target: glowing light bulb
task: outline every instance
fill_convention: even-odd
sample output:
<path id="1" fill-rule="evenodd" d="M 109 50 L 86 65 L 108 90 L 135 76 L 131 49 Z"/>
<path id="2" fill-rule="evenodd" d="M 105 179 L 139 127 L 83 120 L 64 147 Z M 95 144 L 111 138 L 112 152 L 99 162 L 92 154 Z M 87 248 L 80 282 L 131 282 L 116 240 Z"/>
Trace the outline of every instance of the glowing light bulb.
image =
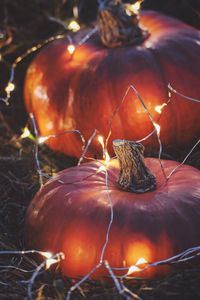
<path id="1" fill-rule="evenodd" d="M 100 166 L 97 172 L 99 173 L 103 171 L 106 171 L 106 167 L 102 165 L 103 166 Z"/>
<path id="2" fill-rule="evenodd" d="M 68 26 L 68 29 L 71 30 L 75 32 L 79 30 L 80 29 L 80 25 L 74 20 L 70 22 Z"/>
<path id="3" fill-rule="evenodd" d="M 31 133 L 30 132 L 28 128 L 26 126 L 23 130 L 23 132 L 20 137 L 23 139 L 29 137 Z"/>
<path id="4" fill-rule="evenodd" d="M 143 0 L 140 0 L 138 1 L 133 4 L 128 5 L 128 8 L 132 13 L 137 14 L 141 7 L 141 2 L 142 4 Z"/>
<path id="5" fill-rule="evenodd" d="M 155 107 L 155 109 L 160 115 L 162 112 L 163 107 L 167 106 L 167 103 L 163 103 L 162 105 L 158 106 Z"/>
<path id="6" fill-rule="evenodd" d="M 11 93 L 9 92 L 11 92 L 15 89 L 15 85 L 11 82 L 9 82 L 5 89 L 6 93 L 9 94 Z"/>
<path id="7" fill-rule="evenodd" d="M 141 271 L 141 268 L 139 267 L 138 266 L 142 264 L 143 266 L 143 264 L 147 264 L 147 263 L 146 259 L 142 258 L 139 258 L 135 265 L 131 266 L 128 271 L 127 274 L 128 275 L 132 274 L 132 273 Z"/>
<path id="8" fill-rule="evenodd" d="M 154 123 L 154 126 L 156 129 L 158 136 L 160 133 L 160 126 L 156 123 L 154 121 L 153 125 Z"/>
<path id="9" fill-rule="evenodd" d="M 54 255 L 50 252 L 42 252 L 41 250 L 40 254 L 46 258 L 48 258 L 48 259 L 52 257 Z"/>
<path id="10" fill-rule="evenodd" d="M 46 260 L 46 269 L 49 269 L 51 265 L 55 264 L 56 263 L 60 261 L 58 259 L 50 258 Z"/>
<path id="11" fill-rule="evenodd" d="M 50 138 L 48 137 L 39 137 L 38 140 L 38 144 L 42 144 L 43 143 Z"/>
<path id="12" fill-rule="evenodd" d="M 69 44 L 71 45 L 68 45 L 67 49 L 70 54 L 73 54 L 76 48 L 75 47 L 73 44 Z"/>
<path id="13" fill-rule="evenodd" d="M 65 259 L 65 257 L 64 253 L 60 253 L 60 255 L 59 255 L 55 258 L 51 252 L 40 252 L 42 256 L 43 255 L 46 259 L 47 257 L 46 264 L 46 269 L 49 269 L 51 265 L 58 262 L 62 259 Z"/>

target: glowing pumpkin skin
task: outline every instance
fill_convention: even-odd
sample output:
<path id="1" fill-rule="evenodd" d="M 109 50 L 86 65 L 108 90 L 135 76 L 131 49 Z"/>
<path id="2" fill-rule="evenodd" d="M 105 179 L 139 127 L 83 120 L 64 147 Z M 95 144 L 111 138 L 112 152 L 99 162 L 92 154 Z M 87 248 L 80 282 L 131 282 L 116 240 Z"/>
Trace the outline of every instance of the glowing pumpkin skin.
<path id="1" fill-rule="evenodd" d="M 146 193 L 136 194 L 120 190 L 116 182 L 118 177 L 119 165 L 116 159 L 111 162 L 107 168 L 108 172 L 108 184 L 110 197 L 113 207 L 114 217 L 109 236 L 109 241 L 106 248 L 103 259 L 108 261 L 111 267 L 125 267 L 136 263 L 141 257 L 151 262 L 168 258 L 189 248 L 200 245 L 200 191 L 199 170 L 187 165 L 180 166 L 166 183 L 157 158 L 145 158 L 145 165 L 157 176 L 157 189 Z M 97 172 L 103 163 L 97 162 L 89 162 L 60 172 L 53 178 L 70 184 L 63 184 L 50 180 L 38 192 L 28 208 L 25 227 L 25 241 L 28 248 L 56 253 L 62 250 L 65 254 L 65 260 L 61 262 L 62 274 L 75 277 L 79 275 L 84 276 L 99 262 L 111 216 L 111 212 L 105 182 L 105 171 Z M 144 272 L 136 275 L 146 277 L 155 277 L 168 272 L 168 268 L 161 266 L 157 268 L 151 268 Z M 167 176 L 178 164 L 174 161 L 166 161 L 162 161 Z M 98 279 L 108 275 L 105 269 L 101 267 L 92 276 Z M 121 276 L 125 271 L 114 272 Z"/>
<path id="2" fill-rule="evenodd" d="M 76 129 L 80 130 L 87 141 L 96 128 L 103 137 L 107 137 L 110 119 L 114 111 L 120 104 L 128 86 L 132 84 L 137 90 L 154 118 L 161 126 L 161 137 L 165 152 L 169 152 L 175 148 L 179 150 L 189 148 L 199 138 L 200 126 L 199 118 L 200 112 L 200 107 L 197 103 L 186 100 L 176 94 L 172 94 L 171 102 L 168 106 L 163 108 L 162 118 L 155 110 L 156 106 L 168 101 L 168 82 L 172 85 L 175 89 L 185 95 L 198 99 L 200 94 L 200 32 L 172 18 L 153 12 L 142 12 L 140 21 L 148 30 L 151 35 L 140 45 L 136 45 L 109 49 L 103 46 L 97 33 L 91 36 L 89 40 L 77 48 L 73 55 L 68 52 L 67 47 L 69 43 L 67 36 L 44 47 L 33 60 L 27 71 L 24 90 L 25 103 L 28 111 L 34 114 L 41 136 L 61 133 L 67 130 Z M 111 139 L 120 138 L 130 140 L 137 140 L 143 138 L 153 130 L 152 124 L 147 113 L 134 92 L 130 90 L 125 101 L 113 120 Z M 68 155 L 80 157 L 82 144 L 79 134 L 71 133 L 55 139 L 51 139 L 46 142 L 52 149 L 64 152 Z M 99 157 L 102 150 L 96 137 L 90 146 L 88 154 Z M 82 29 L 71 37 L 75 45 L 92 29 Z M 145 147 L 158 148 L 158 143 L 155 135 L 144 143 Z M 111 155 L 113 149 L 109 141 L 108 149 Z"/>

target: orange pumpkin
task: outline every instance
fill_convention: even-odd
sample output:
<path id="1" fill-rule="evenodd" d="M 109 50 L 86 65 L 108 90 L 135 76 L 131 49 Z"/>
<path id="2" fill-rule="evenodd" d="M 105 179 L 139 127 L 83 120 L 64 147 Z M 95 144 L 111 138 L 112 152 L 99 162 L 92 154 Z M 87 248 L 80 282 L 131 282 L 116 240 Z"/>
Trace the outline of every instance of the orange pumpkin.
<path id="1" fill-rule="evenodd" d="M 128 267 L 137 263 L 141 257 L 149 263 L 168 258 L 181 252 L 188 248 L 198 246 L 200 242 L 200 191 L 199 170 L 187 165 L 183 165 L 174 172 L 166 183 L 158 159 L 154 158 L 143 159 L 141 155 L 143 148 L 135 143 L 114 141 L 117 148 L 122 144 L 122 154 L 127 153 L 125 160 L 118 154 L 120 165 L 116 159 L 110 162 L 107 167 L 107 188 L 105 178 L 105 171 L 101 171 L 102 161 L 91 162 L 67 169 L 60 172 L 43 186 L 32 201 L 27 211 L 25 229 L 25 241 L 28 248 L 56 253 L 62 251 L 65 255 L 65 259 L 61 263 L 63 274 L 74 277 L 86 275 L 100 260 L 111 216 L 111 208 L 108 196 L 108 191 L 114 214 L 107 245 L 102 260 L 107 260 L 112 268 L 119 268 Z M 151 277 L 163 275 L 170 270 L 165 266 L 150 268 L 142 273 L 137 273 L 136 276 Z M 174 161 L 161 160 L 167 176 L 179 164 Z M 101 267 L 93 274 L 94 278 L 101 278 L 109 273 Z M 115 274 L 123 275 L 126 271 L 115 271 Z M 120 173 L 120 178 L 117 184 L 117 178 Z M 148 168 L 144 167 L 144 161 Z"/>
<path id="2" fill-rule="evenodd" d="M 175 149 L 181 150 L 188 148 L 199 138 L 200 126 L 199 118 L 200 112 L 200 106 L 196 103 L 185 100 L 176 94 L 172 94 L 171 101 L 168 106 L 163 108 L 162 117 L 154 108 L 168 102 L 168 83 L 183 94 L 195 98 L 199 98 L 200 92 L 200 35 L 199 31 L 175 19 L 153 12 L 142 12 L 140 16 L 140 23 L 149 31 L 149 36 L 139 44 L 109 48 L 103 46 L 98 33 L 93 34 L 88 40 L 77 48 L 72 55 L 68 50 L 69 40 L 67 36 L 44 47 L 33 60 L 27 71 L 24 90 L 25 103 L 28 111 L 34 114 L 41 136 L 61 133 L 67 130 L 75 129 L 80 130 L 86 139 L 90 137 L 95 129 L 106 138 L 108 134 L 110 120 L 113 113 L 120 104 L 129 85 L 133 85 L 139 93 L 156 122 L 161 125 L 161 138 L 165 153 Z M 124 103 L 113 119 L 111 139 L 119 138 L 138 141 L 153 130 L 152 124 L 146 111 L 134 91 L 129 91 Z M 58 137 L 60 139 L 51 139 L 46 142 L 52 149 L 66 153 L 67 155 L 80 157 L 82 146 L 81 138 L 76 132 Z M 72 35 L 72 42 L 76 45 L 93 29 L 85 28 Z M 88 154 L 100 157 L 101 149 L 96 137 L 90 146 Z M 144 143 L 146 148 L 158 148 L 157 139 L 155 135 Z M 108 143 L 108 150 L 112 153 L 112 142 Z"/>

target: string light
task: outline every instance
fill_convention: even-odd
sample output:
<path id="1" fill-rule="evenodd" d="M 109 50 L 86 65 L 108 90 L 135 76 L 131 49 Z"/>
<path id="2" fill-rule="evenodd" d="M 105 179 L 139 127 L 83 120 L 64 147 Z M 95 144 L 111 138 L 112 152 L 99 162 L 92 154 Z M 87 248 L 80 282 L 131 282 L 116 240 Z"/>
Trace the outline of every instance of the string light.
<path id="1" fill-rule="evenodd" d="M 34 283 L 35 279 L 43 268 L 45 268 L 50 267 L 53 263 L 57 263 L 65 259 L 65 256 L 63 252 L 61 252 L 52 256 L 40 264 L 35 270 L 32 276 L 28 281 L 28 292 L 29 300 L 33 300 L 32 295 L 32 287 Z M 49 255 L 49 252 L 47 252 L 47 255 Z M 50 261 L 51 259 L 51 264 L 50 263 L 49 259 Z"/>
<path id="2" fill-rule="evenodd" d="M 67 49 L 70 54 L 73 54 L 77 48 L 81 46 L 83 44 L 89 39 L 90 39 L 92 35 L 96 32 L 97 32 L 98 28 L 97 24 L 92 30 L 81 39 L 80 40 L 77 44 L 77 45 L 72 44 L 72 43 L 67 46 Z"/>
<path id="3" fill-rule="evenodd" d="M 38 131 L 35 120 L 33 113 L 30 113 L 29 115 L 31 119 L 33 125 L 34 133 L 36 139 L 35 148 L 35 157 L 36 165 L 39 176 L 40 186 L 44 185 L 43 184 L 42 174 L 40 166 L 39 158 L 38 153 L 38 137 L 39 139 Z"/>
<path id="4" fill-rule="evenodd" d="M 200 139 L 199 139 L 189 152 L 184 159 L 178 166 L 173 169 L 167 177 L 168 180 L 176 170 L 185 163 L 185 162 L 190 155 L 200 142 Z"/>
<path id="5" fill-rule="evenodd" d="M 79 160 L 77 165 L 80 165 L 88 149 L 88 148 L 97 132 L 97 130 L 95 129 L 92 135 L 89 139 L 87 144 Z"/>
<path id="6" fill-rule="evenodd" d="M 140 142 L 145 140 L 148 138 L 156 131 L 157 135 L 157 138 L 160 146 L 159 151 L 158 159 L 164 176 L 167 182 L 167 177 L 164 169 L 162 163 L 161 159 L 162 147 L 162 143 L 160 137 L 160 128 L 157 126 L 159 126 L 154 120 L 151 114 L 147 108 L 145 104 L 140 95 L 136 89 L 133 85 L 129 85 L 124 95 L 120 104 L 115 110 L 112 115 L 109 122 L 109 129 L 108 134 L 106 140 L 106 146 L 107 148 L 108 141 L 111 135 L 111 128 L 113 119 L 115 115 L 121 107 L 126 98 L 127 95 L 130 89 L 131 89 L 135 92 L 143 106 L 148 114 L 151 121 L 155 128 L 149 135 L 142 139 L 135 142 Z"/>
<path id="7" fill-rule="evenodd" d="M 73 286 L 69 290 L 66 300 L 70 299 L 71 292 L 75 290 L 82 283 L 90 277 L 93 272 L 101 266 L 104 266 L 109 272 L 114 281 L 119 293 L 123 295 L 128 299 L 124 292 L 130 293 L 133 295 L 126 287 L 120 284 L 113 272 L 107 261 L 103 261 L 104 252 L 108 242 L 109 237 L 109 233 L 113 220 L 113 208 L 109 193 L 108 182 L 108 175 L 107 170 L 105 166 L 101 166 L 98 170 L 98 172 L 105 172 L 105 181 L 107 190 L 108 198 L 110 204 L 111 210 L 111 216 L 109 224 L 106 235 L 106 240 L 102 250 L 100 259 L 100 263 L 95 266 L 86 276 Z M 45 252 L 39 251 L 32 250 L 28 251 L 15 251 L 11 252 L 17 254 L 38 253 L 48 259 L 44 262 L 37 268 L 29 282 L 29 289 L 28 287 L 29 298 L 32 299 L 31 292 L 32 286 L 36 277 L 40 271 L 45 265 L 48 270 L 51 265 L 58 262 L 62 259 L 65 259 L 64 253 L 59 253 L 54 255 L 50 252 Z M 0 99 L 7 102 L 15 88 L 13 81 L 14 75 L 14 71 L 18 63 L 29 54 L 37 50 L 50 41 L 56 39 L 56 37 L 47 40 L 43 43 L 33 47 L 24 54 L 16 59 L 12 66 L 10 79 L 5 89 L 7 97 L 5 99 L 1 98 Z M 181 257 L 181 258 L 178 262 L 191 259 L 191 257 L 183 259 L 183 255 L 194 253 L 190 250 L 169 259 L 153 263 L 142 269 L 138 266 L 143 264 L 147 264 L 147 262 L 144 258 L 140 258 L 135 265 L 130 267 L 126 275 L 126 276 L 132 273 L 142 271 L 152 266 L 171 262 L 175 259 Z M 112 119 L 117 111 L 121 106 L 125 98 L 124 97 L 120 105 L 114 113 L 111 119 L 110 125 L 110 129 L 106 143 L 106 148 L 105 146 L 103 137 L 99 135 L 98 140 L 102 146 L 103 150 L 103 157 L 106 163 L 111 159 L 106 149 L 107 145 L 111 132 L 111 125 Z M 92 31 L 81 40 L 77 46 L 72 44 L 68 45 L 67 49 L 71 55 L 73 54 L 77 47 L 84 43 L 97 30 L 96 26 Z M 62 134 L 55 135 L 51 135 L 46 137 L 38 137 L 38 133 L 37 131 L 33 114 L 31 114 L 36 135 L 37 145 L 43 143 L 51 137 L 56 137 Z M 156 123 L 154 121 L 144 103 L 141 99 L 139 95 L 133 86 L 130 86 L 127 91 L 131 88 L 135 91 L 139 98 L 149 115 L 155 128 L 155 129 L 159 138 L 160 132 L 160 126 Z M 185 96 L 177 92 L 169 85 L 169 89 L 178 94 L 189 100 L 200 102 L 200 100 L 193 99 Z M 25 127 L 24 131 L 21 136 L 21 138 L 25 138 L 30 136 L 30 131 Z M 132 9 L 139 11 L 140 5 L 142 1 L 138 1 L 132 5 Z M 155 110 L 161 115 L 163 107 L 167 105 L 167 103 L 164 103 L 160 106 L 155 107 Z M 76 31 L 76 26 L 78 28 L 77 23 L 73 25 L 70 23 L 68 27 L 72 26 L 71 30 Z M 36 162 L 38 162 L 38 156 L 36 156 Z M 38 169 L 39 173 L 42 174 L 39 167 Z M 63 38 L 60 34 L 58 38 Z M 169 91 L 169 97 L 171 97 L 171 93 Z M 200 251 L 200 247 L 197 247 L 199 252 Z M 137 295 L 137 299 L 141 299 Z M 125 277 L 121 277 L 122 280 Z M 77 132 L 79 131 L 73 130 Z"/>
<path id="8" fill-rule="evenodd" d="M 106 239 L 103 247 L 101 253 L 100 259 L 100 263 L 95 266 L 88 274 L 77 283 L 73 286 L 70 289 L 67 295 L 66 299 L 70 299 L 70 296 L 73 291 L 77 288 L 86 280 L 91 276 L 93 272 L 101 266 L 107 268 L 111 276 L 114 281 L 117 288 L 121 287 L 120 288 L 121 293 L 125 291 L 130 294 L 131 293 L 133 293 L 127 289 L 123 284 L 123 282 L 120 283 L 120 286 L 118 286 L 119 281 L 117 279 L 113 272 L 114 268 L 110 268 L 108 262 L 107 263 L 103 261 L 104 254 L 107 244 L 109 240 L 109 234 L 113 220 L 114 214 L 113 208 L 109 193 L 108 180 L 108 173 L 105 165 L 101 165 L 97 172 L 105 172 L 105 182 L 107 190 L 108 198 L 110 204 L 111 212 L 110 222 L 109 223 L 106 234 Z M 157 265 L 170 262 L 169 261 L 169 260 L 162 261 L 153 263 L 154 264 L 149 264 L 147 262 L 144 258 L 140 258 L 134 266 L 130 266 L 127 273 L 121 277 L 121 281 L 125 278 L 132 273 L 137 272 L 141 272 L 154 265 Z M 105 146 L 103 137 L 99 135 L 98 138 L 99 143 L 102 145 L 103 152 L 105 153 Z M 153 121 L 152 117 L 153 124 L 157 133 L 158 138 L 159 138 L 160 132 L 160 127 L 157 123 Z M 145 264 L 149 265 L 144 268 L 141 268 L 140 266 Z M 96 133 L 96 130 L 91 138 L 92 139 Z M 121 270 L 125 268 L 117 268 Z M 189 258 L 185 258 L 184 260 L 188 259 L 191 259 Z M 162 105 L 162 107 L 166 106 L 167 105 Z M 119 108 L 115 111 L 116 112 Z M 183 260 L 182 258 L 181 261 L 183 261 Z"/>
<path id="9" fill-rule="evenodd" d="M 200 100 L 186 96 L 177 91 L 172 87 L 170 83 L 169 82 L 168 87 L 170 90 L 171 91 L 175 93 L 188 100 L 193 101 L 199 103 L 200 103 Z"/>
<path id="10" fill-rule="evenodd" d="M 141 272 L 152 266 L 171 262 L 175 264 L 174 257 L 169 259 L 152 263 L 154 264 L 149 264 L 144 258 L 140 258 L 135 265 L 127 268 L 118 268 L 118 270 L 128 269 L 128 271 L 125 275 L 121 276 L 121 282 L 119 282 L 113 271 L 113 270 L 117 268 L 110 268 L 109 263 L 103 260 L 104 254 L 107 244 L 109 240 L 109 234 L 113 220 L 114 214 L 113 208 L 109 193 L 108 180 L 108 173 L 105 165 L 101 165 L 97 172 L 105 172 L 105 182 L 107 191 L 108 199 L 110 204 L 111 214 L 110 221 L 107 229 L 105 242 L 101 252 L 100 263 L 95 266 L 89 273 L 78 282 L 69 289 L 66 299 L 70 300 L 71 293 L 76 289 L 86 280 L 100 267 L 105 267 L 109 271 L 110 275 L 114 282 L 120 294 L 123 294 L 127 299 L 131 298 L 126 295 L 126 293 L 131 295 L 138 299 L 141 299 L 125 287 L 123 283 L 123 279 L 135 272 Z M 51 253 L 47 253 L 45 257 L 48 257 L 46 264 L 47 268 L 51 262 L 53 263 L 56 261 L 51 257 Z M 102 136 L 98 136 L 98 140 L 105 152 L 104 140 Z M 157 123 L 153 122 L 156 131 L 158 136 L 160 135 L 160 127 Z M 185 261 L 194 258 L 194 255 L 188 258 L 182 258 L 177 262 Z M 148 266 L 141 268 L 140 266 L 148 263 Z M 92 139 L 96 133 L 95 131 L 90 139 Z M 49 264 L 48 262 L 49 259 Z"/>
<path id="11" fill-rule="evenodd" d="M 0 251 L 0 254 L 13 255 L 17 255 L 34 254 L 38 254 L 42 256 L 47 259 L 42 263 L 46 265 L 46 269 L 49 269 L 51 265 L 56 263 L 60 261 L 61 259 L 64 260 L 65 258 L 65 257 L 64 253 L 60 252 L 59 254 L 54 255 L 50 252 L 35 250 L 24 250 L 20 251 Z"/>
<path id="12" fill-rule="evenodd" d="M 9 100 L 11 96 L 11 94 L 15 89 L 15 85 L 13 82 L 14 80 L 15 70 L 18 64 L 30 54 L 38 50 L 45 45 L 52 41 L 65 37 L 65 35 L 64 34 L 60 34 L 53 37 L 51 37 L 45 40 L 41 43 L 37 44 L 37 45 L 30 48 L 24 53 L 20 56 L 18 56 L 12 64 L 11 67 L 10 76 L 7 86 L 5 87 L 6 97 L 4 98 L 0 97 L 0 101 L 2 101 L 7 105 L 9 105 Z M 71 37 L 68 35 L 67 37 L 70 43 L 72 42 Z"/>
<path id="13" fill-rule="evenodd" d="M 15 89 L 15 85 L 13 82 L 14 80 L 15 70 L 18 64 L 30 54 L 37 51 L 45 45 L 55 40 L 64 38 L 67 35 L 63 34 L 59 34 L 57 35 L 49 38 L 38 44 L 37 45 L 30 48 L 24 53 L 20 56 L 17 57 L 11 66 L 10 77 L 7 86 L 5 87 L 6 97 L 2 98 L 3 97 L 0 97 L 0 101 L 2 101 L 7 105 L 9 105 L 9 100 L 11 96 L 11 94 Z M 67 36 L 69 43 L 70 43 L 67 48 L 68 52 L 72 55 L 76 49 L 76 48 L 80 46 L 84 43 L 98 30 L 98 26 L 96 25 L 91 31 L 82 38 L 76 46 L 72 44 L 72 39 L 68 34 Z M 75 30 L 75 23 L 77 23 L 76 26 L 76 30 L 78 28 L 78 24 L 75 20 L 72 24 L 72 27 L 73 25 Z"/>

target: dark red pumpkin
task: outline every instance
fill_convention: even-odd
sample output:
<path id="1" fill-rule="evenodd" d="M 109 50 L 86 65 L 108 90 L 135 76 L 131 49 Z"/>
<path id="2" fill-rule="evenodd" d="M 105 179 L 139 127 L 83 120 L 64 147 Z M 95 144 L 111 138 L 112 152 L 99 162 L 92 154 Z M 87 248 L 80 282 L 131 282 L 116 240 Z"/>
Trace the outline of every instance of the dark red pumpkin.
<path id="1" fill-rule="evenodd" d="M 92 35 L 90 39 L 76 49 L 72 56 L 67 49 L 69 42 L 67 37 L 53 42 L 40 51 L 29 67 L 26 76 L 24 92 L 27 111 L 33 113 L 42 136 L 61 133 L 67 130 L 79 129 L 87 140 L 96 128 L 106 139 L 109 129 L 109 122 L 112 115 L 121 102 L 129 85 L 133 85 L 139 93 L 153 117 L 161 126 L 161 139 L 166 153 L 175 148 L 181 150 L 189 147 L 199 138 L 200 126 L 199 118 L 200 112 L 200 105 L 196 103 L 186 100 L 175 94 L 171 98 L 171 103 L 163 109 L 163 114 L 158 122 L 159 116 L 154 107 L 168 101 L 168 82 L 181 93 L 194 98 L 199 98 L 200 92 L 200 32 L 172 18 L 153 12 L 143 12 L 139 22 L 146 27 L 150 35 L 144 42 L 138 45 L 119 47 L 112 49 L 102 46 L 98 33 Z M 114 118 L 112 124 L 112 139 L 119 138 L 133 140 L 141 139 L 151 132 L 153 127 L 148 115 L 135 93 L 131 90 L 127 95 L 126 100 Z M 82 142 L 80 136 L 74 132 L 55 139 L 51 139 L 46 142 L 52 149 L 64 152 L 69 155 L 80 157 Z M 101 156 L 101 149 L 96 137 L 90 146 L 88 154 Z M 92 29 L 82 29 L 72 36 L 75 46 Z M 145 142 L 145 147 L 158 148 L 156 135 Z M 107 148 L 112 153 L 112 146 L 110 141 Z"/>
<path id="2" fill-rule="evenodd" d="M 184 165 L 177 169 L 166 183 L 158 159 L 154 158 L 145 158 L 145 164 L 157 177 L 157 189 L 140 194 L 121 190 L 117 183 L 119 168 L 118 160 L 114 160 L 107 166 L 109 195 L 113 206 L 114 217 L 109 236 L 109 240 L 103 258 L 108 261 L 112 268 L 127 267 L 136 263 L 140 258 L 144 258 L 148 263 L 168 258 L 181 252 L 191 247 L 200 246 L 200 171 L 188 165 Z M 85 276 L 99 261 L 106 238 L 106 234 L 111 216 L 111 211 L 105 181 L 105 171 L 98 171 L 103 164 L 97 161 L 83 164 L 60 172 L 43 186 L 30 204 L 26 215 L 25 234 L 25 241 L 28 248 L 56 253 L 61 251 L 65 253 L 65 260 L 61 262 L 62 271 L 66 276 Z M 138 276 L 150 277 L 164 274 L 169 270 L 163 266 L 156 268 L 150 268 Z M 179 164 L 174 161 L 161 160 L 167 176 Z M 108 274 L 104 268 L 100 268 L 92 275 L 95 279 Z M 139 179 L 134 181 L 139 184 L 143 179 L 139 170 Z M 55 180 L 61 180 L 67 184 L 61 184 Z M 117 275 L 122 275 L 126 271 L 119 271 Z"/>
<path id="3" fill-rule="evenodd" d="M 143 12 L 139 21 L 146 27 L 150 35 L 144 42 L 138 45 L 119 47 L 110 49 L 102 45 L 98 33 L 93 34 L 90 39 L 76 49 L 72 56 L 67 49 L 69 42 L 67 37 L 53 42 L 43 48 L 34 59 L 27 71 L 24 90 L 25 101 L 28 112 L 33 112 L 41 135 L 44 136 L 61 133 L 67 130 L 79 129 L 87 140 L 96 128 L 106 139 L 109 129 L 109 121 L 114 111 L 120 104 L 129 85 L 133 85 L 140 94 L 152 116 L 161 126 L 161 137 L 165 153 L 175 148 L 179 150 L 190 147 L 199 137 L 200 127 L 199 117 L 200 113 L 200 104 L 185 100 L 176 94 L 172 94 L 171 103 L 163 109 L 162 115 L 159 121 L 159 114 L 155 111 L 155 107 L 168 101 L 168 82 L 181 93 L 194 98 L 199 98 L 200 92 L 200 34 L 197 30 L 169 17 L 153 12 Z M 151 132 L 153 127 L 148 115 L 135 93 L 130 90 L 123 105 L 113 119 L 111 139 L 119 138 L 133 140 L 141 139 Z M 82 142 L 80 136 L 76 133 L 71 133 L 55 139 L 51 139 L 46 142 L 52 149 L 64 152 L 68 155 L 80 157 Z M 102 151 L 96 137 L 90 146 L 88 154 L 100 156 Z M 82 29 L 71 37 L 75 45 L 92 29 Z M 144 142 L 146 147 L 157 148 L 158 146 L 156 135 Z M 108 151 L 112 152 L 111 142 L 108 143 Z"/>

